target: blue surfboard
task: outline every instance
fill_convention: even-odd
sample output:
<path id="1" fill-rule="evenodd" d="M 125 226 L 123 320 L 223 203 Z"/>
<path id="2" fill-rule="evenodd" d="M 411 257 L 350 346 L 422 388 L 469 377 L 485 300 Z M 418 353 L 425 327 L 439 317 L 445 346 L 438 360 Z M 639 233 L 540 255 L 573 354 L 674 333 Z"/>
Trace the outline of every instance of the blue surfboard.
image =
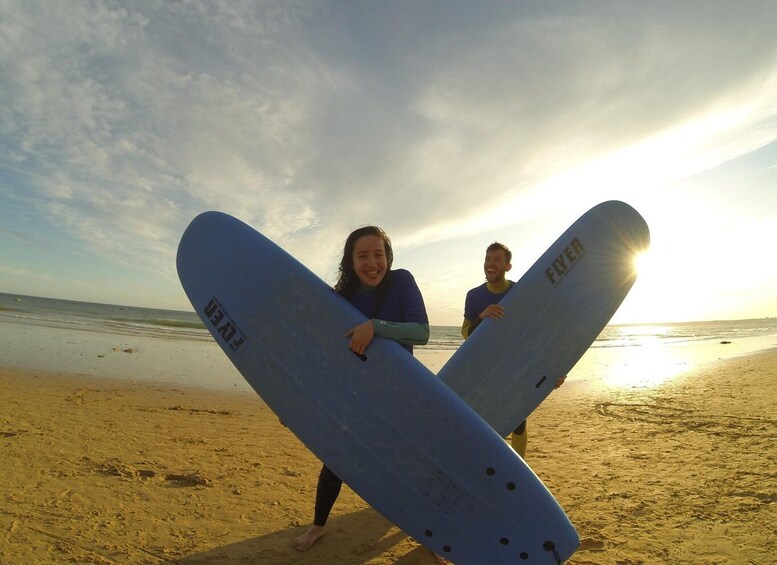
<path id="1" fill-rule="evenodd" d="M 176 260 L 181 283 L 193 306 L 220 346 L 254 389 L 301 441 L 368 503 L 411 536 L 458 565 L 476 564 L 553 563 L 567 559 L 579 545 L 577 533 L 560 506 L 533 472 L 480 416 L 402 347 L 393 341 L 375 338 L 361 358 L 350 351 L 344 332 L 367 319 L 298 261 L 248 225 L 220 212 L 207 212 L 195 218 L 182 236 Z"/>
<path id="2" fill-rule="evenodd" d="M 570 226 L 516 283 L 500 303 L 505 308 L 504 317 L 497 321 L 486 318 L 440 370 L 438 376 L 502 436 L 508 435 L 551 393 L 558 378 L 568 374 L 606 326 L 634 284 L 637 275 L 634 262 L 636 255 L 648 248 L 650 238 L 647 223 L 634 208 L 620 201 L 608 201 L 593 207 Z"/>

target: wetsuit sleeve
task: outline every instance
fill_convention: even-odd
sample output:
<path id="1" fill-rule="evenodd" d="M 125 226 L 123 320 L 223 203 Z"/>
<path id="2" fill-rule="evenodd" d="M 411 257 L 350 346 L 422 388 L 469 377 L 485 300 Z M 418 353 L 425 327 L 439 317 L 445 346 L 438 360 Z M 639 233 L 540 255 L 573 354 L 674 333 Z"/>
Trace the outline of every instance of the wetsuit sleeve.
<path id="1" fill-rule="evenodd" d="M 477 288 L 468 291 L 465 300 L 464 316 L 465 320 L 472 321 L 479 316 L 480 312 L 476 310 L 476 294 Z"/>
<path id="2" fill-rule="evenodd" d="M 471 335 L 480 324 L 483 320 L 477 315 L 473 320 L 467 320 L 466 317 L 462 326 L 462 336 L 466 339 Z"/>
<path id="3" fill-rule="evenodd" d="M 464 339 L 468 339 L 470 332 L 471 321 L 465 318 L 463 321 L 461 329 L 461 335 L 462 335 Z"/>
<path id="4" fill-rule="evenodd" d="M 377 319 L 373 319 L 373 326 L 375 331 L 375 335 L 381 337 L 393 340 L 406 345 L 425 345 L 428 341 L 430 332 L 428 324 L 413 322 L 389 322 Z"/>
<path id="5" fill-rule="evenodd" d="M 475 307 L 474 305 L 475 299 L 474 294 L 476 289 L 472 289 L 467 293 L 465 301 L 464 318 L 461 331 L 463 337 L 466 339 L 470 336 L 480 322 L 479 313 L 475 311 Z"/>

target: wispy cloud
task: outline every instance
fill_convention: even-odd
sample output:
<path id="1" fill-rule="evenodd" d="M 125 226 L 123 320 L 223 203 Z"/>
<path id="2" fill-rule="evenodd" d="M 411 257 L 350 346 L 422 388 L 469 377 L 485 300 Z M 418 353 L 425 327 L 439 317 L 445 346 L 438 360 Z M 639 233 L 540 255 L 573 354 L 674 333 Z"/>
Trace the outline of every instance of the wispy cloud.
<path id="1" fill-rule="evenodd" d="M 0 4 L 0 162 L 2 191 L 95 254 L 175 278 L 172 259 L 180 232 L 197 212 L 219 208 L 254 224 L 320 272 L 327 272 L 345 234 L 356 225 L 381 222 L 404 245 L 415 246 L 527 221 L 568 202 L 568 210 L 584 205 L 607 180 L 623 183 L 632 166 L 646 173 L 674 157 L 675 169 L 664 176 L 687 176 L 771 143 L 776 137 L 773 117 L 777 109 L 777 38 L 773 31 L 775 8 L 755 1 L 726 5 L 692 2 L 661 4 L 610 2 L 591 4 L 412 3 L 300 2 L 47 2 L 12 0 Z M 586 179 L 587 186 L 575 192 L 564 179 Z M 28 229 L 19 224 L 6 228 L 21 237 Z"/>

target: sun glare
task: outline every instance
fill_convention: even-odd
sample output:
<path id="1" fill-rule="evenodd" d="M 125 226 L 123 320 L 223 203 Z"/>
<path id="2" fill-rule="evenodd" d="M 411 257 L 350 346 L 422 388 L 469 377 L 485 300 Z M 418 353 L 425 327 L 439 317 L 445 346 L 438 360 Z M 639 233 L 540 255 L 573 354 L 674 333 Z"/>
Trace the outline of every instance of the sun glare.
<path id="1" fill-rule="evenodd" d="M 612 363 L 609 367 L 604 379 L 608 384 L 624 388 L 650 388 L 658 386 L 684 372 L 689 370 L 693 367 L 682 356 L 679 350 L 670 347 L 662 346 L 656 338 L 645 338 L 642 342 L 642 346 L 634 351 L 630 351 L 630 356 L 617 363 Z"/>
<path id="2" fill-rule="evenodd" d="M 613 319 L 614 323 L 647 323 L 664 322 L 675 319 L 676 315 L 682 311 L 682 304 L 677 304 L 678 296 L 672 292 L 675 268 L 671 263 L 667 263 L 667 256 L 649 249 L 635 254 L 633 261 L 633 267 L 637 276 L 636 284 Z"/>
<path id="3" fill-rule="evenodd" d="M 655 260 L 649 249 L 637 254 L 634 259 L 634 266 L 639 277 L 640 276 L 644 276 L 655 270 Z"/>

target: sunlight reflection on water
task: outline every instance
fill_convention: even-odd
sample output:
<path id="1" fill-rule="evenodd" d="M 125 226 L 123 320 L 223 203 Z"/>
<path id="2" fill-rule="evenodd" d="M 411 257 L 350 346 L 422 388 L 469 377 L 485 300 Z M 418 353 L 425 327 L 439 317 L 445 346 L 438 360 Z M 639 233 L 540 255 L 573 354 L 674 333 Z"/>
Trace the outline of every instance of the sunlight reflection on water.
<path id="1" fill-rule="evenodd" d="M 612 360 L 609 367 L 602 375 L 603 384 L 623 388 L 633 388 L 654 387 L 660 385 L 695 366 L 684 353 L 685 348 L 675 347 L 668 347 L 655 337 L 647 337 L 639 348 L 631 348 L 627 355 L 625 351 L 620 360 L 615 353 L 616 359 Z"/>
<path id="2" fill-rule="evenodd" d="M 775 346 L 777 339 L 771 335 L 749 337 L 732 340 L 726 339 L 678 340 L 668 339 L 659 326 L 645 327 L 641 335 L 632 328 L 626 328 L 628 335 L 622 338 L 630 342 L 628 347 L 591 347 L 569 374 L 576 379 L 604 387 L 621 388 L 650 388 L 662 385 L 673 379 L 698 367 L 724 359 L 745 355 Z"/>

